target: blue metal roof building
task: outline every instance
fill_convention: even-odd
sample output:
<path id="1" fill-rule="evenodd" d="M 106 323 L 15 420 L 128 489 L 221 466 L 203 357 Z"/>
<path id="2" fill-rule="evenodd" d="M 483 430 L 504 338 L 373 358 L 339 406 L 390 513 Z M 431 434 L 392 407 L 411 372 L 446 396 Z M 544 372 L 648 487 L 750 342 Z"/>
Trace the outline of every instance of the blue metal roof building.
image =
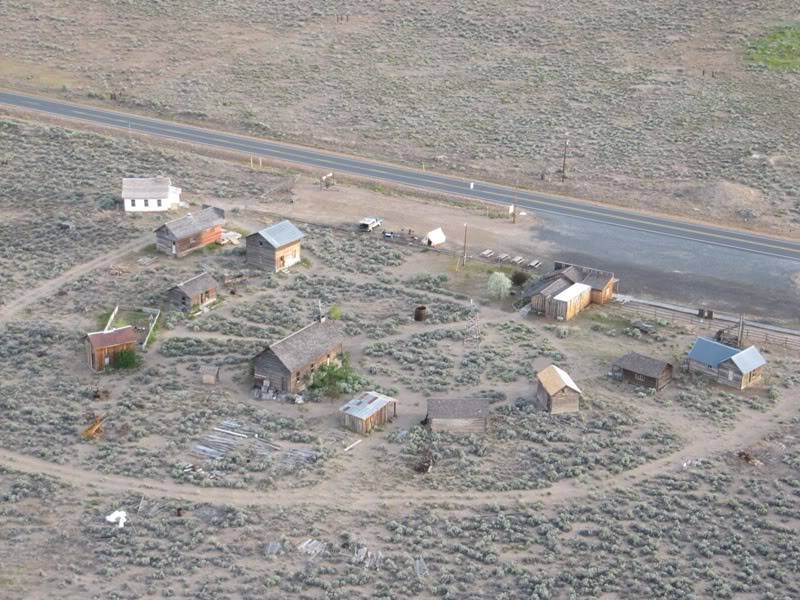
<path id="1" fill-rule="evenodd" d="M 688 355 L 688 358 L 713 369 L 718 368 L 721 363 L 739 353 L 739 349 L 725 345 L 707 338 L 698 337 Z"/>

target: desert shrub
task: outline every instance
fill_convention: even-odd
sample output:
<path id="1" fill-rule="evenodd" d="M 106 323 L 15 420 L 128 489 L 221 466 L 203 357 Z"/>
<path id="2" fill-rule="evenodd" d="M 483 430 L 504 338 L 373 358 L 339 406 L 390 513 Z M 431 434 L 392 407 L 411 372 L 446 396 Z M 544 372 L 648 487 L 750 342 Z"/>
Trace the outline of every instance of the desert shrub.
<path id="1" fill-rule="evenodd" d="M 114 368 L 121 369 L 133 369 L 138 367 L 142 362 L 142 358 L 133 350 L 123 350 L 117 354 L 113 362 Z"/>
<path id="2" fill-rule="evenodd" d="M 343 315 L 342 309 L 338 305 L 334 305 L 328 310 L 328 315 L 331 319 L 336 320 L 341 320 Z"/>
<path id="3" fill-rule="evenodd" d="M 313 400 L 322 397 L 337 398 L 346 393 L 350 394 L 355 392 L 366 383 L 353 369 L 348 354 L 344 354 L 340 362 L 332 362 L 322 366 L 308 377 L 308 389 Z"/>

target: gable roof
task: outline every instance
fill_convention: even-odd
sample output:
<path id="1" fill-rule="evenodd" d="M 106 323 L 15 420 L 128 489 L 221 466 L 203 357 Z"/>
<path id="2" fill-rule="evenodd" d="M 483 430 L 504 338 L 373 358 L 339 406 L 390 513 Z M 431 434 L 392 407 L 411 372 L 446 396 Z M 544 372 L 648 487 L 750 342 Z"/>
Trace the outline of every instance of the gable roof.
<path id="1" fill-rule="evenodd" d="M 366 391 L 339 408 L 340 411 L 359 419 L 365 419 L 371 416 L 387 405 L 392 403 L 396 403 L 396 399 L 387 396 L 374 391 Z"/>
<path id="2" fill-rule="evenodd" d="M 305 237 L 303 233 L 293 224 L 289 220 L 284 220 L 252 234 L 259 236 L 269 243 L 274 248 L 279 248 L 288 244 L 299 241 Z"/>
<path id="3" fill-rule="evenodd" d="M 634 352 L 630 352 L 617 360 L 613 366 L 635 373 L 654 378 L 658 378 L 665 369 L 671 365 L 668 362 L 656 359 Z"/>
<path id="4" fill-rule="evenodd" d="M 459 399 L 428 399 L 427 404 L 427 412 L 428 418 L 447 419 L 484 418 L 488 417 L 489 413 L 489 404 L 488 400 L 481 398 L 463 398 Z"/>
<path id="5" fill-rule="evenodd" d="M 582 395 L 582 392 L 567 373 L 555 365 L 551 365 L 537 373 L 537 379 L 543 386 L 546 392 L 550 395 L 557 393 L 567 387 Z"/>
<path id="6" fill-rule="evenodd" d="M 219 287 L 216 281 L 211 275 L 206 272 L 200 274 L 174 286 L 188 296 L 192 297 L 198 294 Z"/>
<path id="7" fill-rule="evenodd" d="M 688 358 L 695 361 L 713 368 L 718 368 L 719 364 L 739 353 L 739 349 L 725 345 L 709 338 L 698 337 L 688 354 Z"/>
<path id="8" fill-rule="evenodd" d="M 214 226 L 223 224 L 225 222 L 223 210 L 215 207 L 208 207 L 195 214 L 189 213 L 183 217 L 168 222 L 156 229 L 156 232 L 165 231 L 171 238 L 176 240 L 185 238 L 199 233 Z"/>
<path id="9" fill-rule="evenodd" d="M 101 348 L 106 348 L 118 345 L 125 344 L 134 343 L 138 341 L 138 334 L 133 326 L 128 325 L 124 327 L 113 329 L 108 331 L 104 331 L 89 333 L 87 335 L 91 348 L 96 351 Z"/>
<path id="10" fill-rule="evenodd" d="M 427 233 L 424 239 L 424 242 L 433 246 L 439 245 L 445 243 L 446 237 L 441 227 L 439 227 Z"/>
<path id="11" fill-rule="evenodd" d="M 262 353 L 271 351 L 286 368 L 291 372 L 301 369 L 319 357 L 334 349 L 342 343 L 344 336 L 341 328 L 337 322 L 328 320 L 316 321 L 280 340 L 272 344 Z"/>
<path id="12" fill-rule="evenodd" d="M 745 374 L 765 365 L 767 361 L 763 357 L 755 346 L 751 346 L 746 349 L 739 352 L 730 358 L 734 363 L 742 374 Z"/>
<path id="13" fill-rule="evenodd" d="M 155 199 L 168 197 L 171 185 L 171 179 L 168 177 L 158 176 L 147 178 L 123 178 L 122 183 L 122 197 L 126 199 L 131 198 L 138 199 L 151 198 Z"/>
<path id="14" fill-rule="evenodd" d="M 574 283 L 566 289 L 557 294 L 554 298 L 555 301 L 568 302 L 585 293 L 591 291 L 591 286 L 581 283 Z"/>

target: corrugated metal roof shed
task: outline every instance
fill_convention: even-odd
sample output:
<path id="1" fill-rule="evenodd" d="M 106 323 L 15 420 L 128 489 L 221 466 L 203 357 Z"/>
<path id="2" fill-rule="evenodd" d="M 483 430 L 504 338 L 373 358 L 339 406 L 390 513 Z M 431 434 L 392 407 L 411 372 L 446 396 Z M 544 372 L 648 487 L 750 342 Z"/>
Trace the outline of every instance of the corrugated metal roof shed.
<path id="1" fill-rule="evenodd" d="M 254 234 L 260 236 L 274 248 L 279 248 L 288 244 L 300 241 L 305 235 L 293 224 L 289 220 L 285 220 L 265 228 L 259 231 Z"/>
<path id="2" fill-rule="evenodd" d="M 396 403 L 396 399 L 384 395 L 374 391 L 365 391 L 338 409 L 342 412 L 359 419 L 367 419 L 385 406 L 392 403 Z"/>
<path id="3" fill-rule="evenodd" d="M 591 292 L 591 286 L 581 283 L 575 283 L 554 297 L 556 301 L 568 302 L 588 292 Z"/>
<path id="4" fill-rule="evenodd" d="M 551 365 L 537 373 L 537 378 L 542 384 L 546 392 L 551 396 L 562 390 L 564 387 L 568 387 L 582 395 L 582 392 L 567 373 L 555 365 Z"/>
<path id="5" fill-rule="evenodd" d="M 755 346 L 751 346 L 732 356 L 731 359 L 740 371 L 741 373 L 745 374 L 765 365 L 766 361 Z"/>
<path id="6" fill-rule="evenodd" d="M 720 363 L 730 358 L 739 353 L 737 348 L 731 347 L 710 339 L 702 337 L 698 337 L 688 355 L 688 358 L 695 361 L 713 368 L 718 368 Z"/>

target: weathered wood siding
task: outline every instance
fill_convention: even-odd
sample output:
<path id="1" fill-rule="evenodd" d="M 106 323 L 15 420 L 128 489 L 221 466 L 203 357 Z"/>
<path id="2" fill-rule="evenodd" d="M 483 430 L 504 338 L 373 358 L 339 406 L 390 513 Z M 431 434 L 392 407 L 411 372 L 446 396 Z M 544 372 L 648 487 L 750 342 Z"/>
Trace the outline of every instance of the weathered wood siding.
<path id="1" fill-rule="evenodd" d="M 185 237 L 177 240 L 173 240 L 166 230 L 159 229 L 156 233 L 156 246 L 159 251 L 178 257 L 182 257 L 198 249 L 217 242 L 221 239 L 222 231 L 221 225 L 216 225 L 191 236 Z M 174 253 L 173 250 L 173 242 L 174 244 Z"/>
<path id="2" fill-rule="evenodd" d="M 622 380 L 623 382 L 645 387 L 654 388 L 659 391 L 666 386 L 672 379 L 672 367 L 670 366 L 664 369 L 658 378 L 642 375 L 626 369 L 622 369 Z"/>
<path id="3" fill-rule="evenodd" d="M 484 433 L 487 431 L 488 421 L 486 417 L 480 417 L 478 418 L 429 418 L 429 424 L 431 431 L 438 432 L 445 432 L 457 434 Z"/>
<path id="4" fill-rule="evenodd" d="M 275 249 L 258 234 L 252 234 L 246 238 L 246 264 L 255 268 L 264 269 L 272 271 L 276 271 L 293 265 L 300 261 L 301 242 L 299 241 Z"/>
<path id="5" fill-rule="evenodd" d="M 215 302 L 217 295 L 215 287 L 205 292 L 202 292 L 191 297 L 186 294 L 181 290 L 176 287 L 168 291 L 168 300 L 171 305 L 184 312 L 190 312 L 194 309 L 208 303 Z"/>
<path id="6" fill-rule="evenodd" d="M 300 369 L 290 372 L 269 348 L 255 358 L 254 365 L 254 378 L 256 386 L 261 386 L 264 381 L 268 381 L 272 387 L 286 393 L 298 393 L 305 389 L 305 377 L 310 373 L 329 361 L 334 360 L 343 353 L 343 344 L 338 344 L 335 348 L 320 355 L 311 362 Z"/>
<path id="7" fill-rule="evenodd" d="M 560 320 L 570 320 L 591 303 L 591 289 L 586 289 L 583 293 L 574 297 L 567 301 L 560 300 L 556 300 L 555 297 L 549 300 L 546 307 L 546 314 L 551 317 Z"/>
<path id="8" fill-rule="evenodd" d="M 759 382 L 763 377 L 763 367 L 758 368 L 746 374 L 742 374 L 732 360 L 728 359 L 720 364 L 717 375 L 717 381 L 721 384 L 739 389 L 745 389 Z"/>
<path id="9" fill-rule="evenodd" d="M 551 396 L 540 382 L 537 387 L 536 400 L 538 405 L 541 409 L 553 414 L 558 414 L 579 411 L 579 406 L 580 394 L 570 388 L 566 387 Z"/>
<path id="10" fill-rule="evenodd" d="M 396 403 L 391 403 L 386 405 L 365 419 L 358 418 L 346 413 L 341 413 L 341 423 L 348 429 L 357 433 L 367 434 L 375 428 L 393 420 L 396 416 Z"/>
<path id="11" fill-rule="evenodd" d="M 121 352 L 127 350 L 135 351 L 136 343 L 134 342 L 116 345 L 97 349 L 93 351 L 88 339 L 84 342 L 87 354 L 88 363 L 91 368 L 96 371 L 102 371 L 108 367 L 113 367 L 115 362 L 116 356 Z M 105 363 L 108 358 L 108 364 Z"/>
<path id="12" fill-rule="evenodd" d="M 600 290 L 592 289 L 591 294 L 590 302 L 594 304 L 607 304 L 612 300 L 615 292 L 616 282 L 610 281 Z"/>

